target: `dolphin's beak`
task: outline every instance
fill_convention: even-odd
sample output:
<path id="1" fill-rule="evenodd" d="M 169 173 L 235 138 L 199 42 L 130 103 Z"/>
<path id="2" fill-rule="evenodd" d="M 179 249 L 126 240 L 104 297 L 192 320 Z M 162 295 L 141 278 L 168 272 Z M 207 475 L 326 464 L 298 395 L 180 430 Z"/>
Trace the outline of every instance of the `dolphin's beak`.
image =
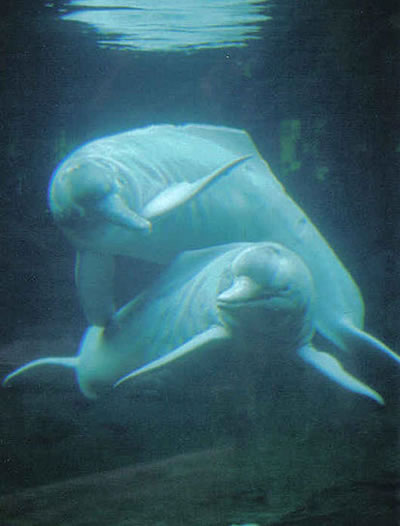
<path id="1" fill-rule="evenodd" d="M 234 306 L 235 304 L 242 303 L 255 300 L 259 296 L 260 292 L 260 287 L 253 281 L 246 276 L 238 276 L 234 281 L 233 285 L 228 289 L 220 294 L 217 299 L 217 305 L 229 307 L 230 305 Z"/>
<path id="2" fill-rule="evenodd" d="M 137 231 L 142 231 L 146 233 L 151 232 L 152 226 L 151 222 L 139 215 L 129 208 L 117 193 L 111 193 L 96 204 L 96 209 L 100 214 L 104 218 L 109 222 L 122 227 Z"/>

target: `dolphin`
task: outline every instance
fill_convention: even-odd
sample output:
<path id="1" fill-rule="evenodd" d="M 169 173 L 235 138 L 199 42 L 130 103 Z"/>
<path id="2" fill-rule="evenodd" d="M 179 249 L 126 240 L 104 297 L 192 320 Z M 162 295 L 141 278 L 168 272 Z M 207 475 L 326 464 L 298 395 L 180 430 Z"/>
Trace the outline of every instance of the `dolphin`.
<path id="1" fill-rule="evenodd" d="M 20 374 L 41 365 L 62 365 L 75 369 L 80 391 L 89 398 L 95 398 L 112 387 L 170 364 L 189 355 L 200 355 L 205 351 L 218 353 L 220 347 L 238 348 L 245 353 L 258 346 L 262 349 L 263 360 L 267 362 L 269 350 L 274 349 L 281 353 L 295 354 L 346 389 L 368 397 L 383 405 L 383 399 L 377 392 L 347 372 L 336 358 L 313 348 L 311 342 L 314 332 L 313 279 L 308 269 L 296 254 L 279 244 L 270 242 L 232 244 L 184 253 L 176 258 L 150 287 L 116 313 L 106 327 L 90 326 L 84 335 L 78 355 L 74 357 L 50 357 L 37 359 L 9 374 L 3 381 L 4 386 Z"/>
<path id="2" fill-rule="evenodd" d="M 49 207 L 56 221 L 77 249 L 76 282 L 83 309 L 90 324 L 104 326 L 115 312 L 113 279 L 115 255 L 124 255 L 165 264 L 180 252 L 235 242 L 275 241 L 296 252 L 311 270 L 315 287 L 315 326 L 320 333 L 343 350 L 365 348 L 381 351 L 400 364 L 400 357 L 382 342 L 363 330 L 364 306 L 359 289 L 328 243 L 298 205 L 291 199 L 259 153 L 251 138 L 245 131 L 217 126 L 189 124 L 180 126 L 170 125 L 155 125 L 92 141 L 77 149 L 56 168 L 49 185 Z"/>

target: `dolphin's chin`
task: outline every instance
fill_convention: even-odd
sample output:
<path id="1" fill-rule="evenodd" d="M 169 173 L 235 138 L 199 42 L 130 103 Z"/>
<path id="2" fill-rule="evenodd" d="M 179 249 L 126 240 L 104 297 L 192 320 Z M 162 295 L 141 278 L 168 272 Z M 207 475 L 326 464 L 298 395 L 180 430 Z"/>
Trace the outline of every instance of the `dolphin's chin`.
<path id="1" fill-rule="evenodd" d="M 255 301 L 259 298 L 262 291 L 257 283 L 247 276 L 240 276 L 235 278 L 231 286 L 219 294 L 217 301 L 222 306 L 227 306 L 228 308 L 249 303 Z"/>
<path id="2" fill-rule="evenodd" d="M 241 327 L 254 333 L 271 334 L 276 330 L 285 332 L 287 328 L 292 327 L 294 320 L 299 317 L 299 307 L 294 305 L 288 298 L 283 298 L 278 296 L 274 296 L 269 298 L 259 298 L 251 301 L 239 302 L 216 301 L 221 317 L 227 321 L 230 326 Z"/>

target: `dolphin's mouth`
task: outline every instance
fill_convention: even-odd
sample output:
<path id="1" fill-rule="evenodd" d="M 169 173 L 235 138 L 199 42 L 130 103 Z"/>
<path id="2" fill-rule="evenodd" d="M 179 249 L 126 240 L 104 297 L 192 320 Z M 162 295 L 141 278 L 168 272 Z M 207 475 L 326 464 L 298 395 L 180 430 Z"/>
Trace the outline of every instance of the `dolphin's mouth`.
<path id="1" fill-rule="evenodd" d="M 233 310 L 243 308 L 261 306 L 259 305 L 272 301 L 280 296 L 275 295 L 267 295 L 253 299 L 245 300 L 229 300 L 221 298 L 217 298 L 217 306 L 224 309 Z"/>
<path id="2" fill-rule="evenodd" d="M 266 311 L 272 311 L 291 310 L 294 306 L 292 299 L 288 295 L 286 289 L 281 291 L 276 291 L 268 293 L 260 294 L 256 297 L 245 299 L 247 298 L 239 297 L 235 298 L 228 295 L 225 298 L 223 292 L 220 297 L 217 298 L 217 307 L 223 310 L 232 312 L 242 310 L 262 309 Z"/>

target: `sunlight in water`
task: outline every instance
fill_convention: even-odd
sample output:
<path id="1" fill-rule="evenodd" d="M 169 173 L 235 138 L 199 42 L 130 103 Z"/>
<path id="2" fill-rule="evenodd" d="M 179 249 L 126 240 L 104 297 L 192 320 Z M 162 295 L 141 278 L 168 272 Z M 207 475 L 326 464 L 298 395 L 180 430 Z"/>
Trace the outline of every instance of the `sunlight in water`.
<path id="1" fill-rule="evenodd" d="M 100 46 L 147 51 L 183 51 L 209 48 L 245 46 L 248 40 L 257 38 L 262 23 L 271 18 L 266 15 L 266 0 L 91 0 L 71 0 L 66 11 L 60 15 L 63 20 L 78 22 L 91 26 L 99 35 L 98 42 Z"/>

